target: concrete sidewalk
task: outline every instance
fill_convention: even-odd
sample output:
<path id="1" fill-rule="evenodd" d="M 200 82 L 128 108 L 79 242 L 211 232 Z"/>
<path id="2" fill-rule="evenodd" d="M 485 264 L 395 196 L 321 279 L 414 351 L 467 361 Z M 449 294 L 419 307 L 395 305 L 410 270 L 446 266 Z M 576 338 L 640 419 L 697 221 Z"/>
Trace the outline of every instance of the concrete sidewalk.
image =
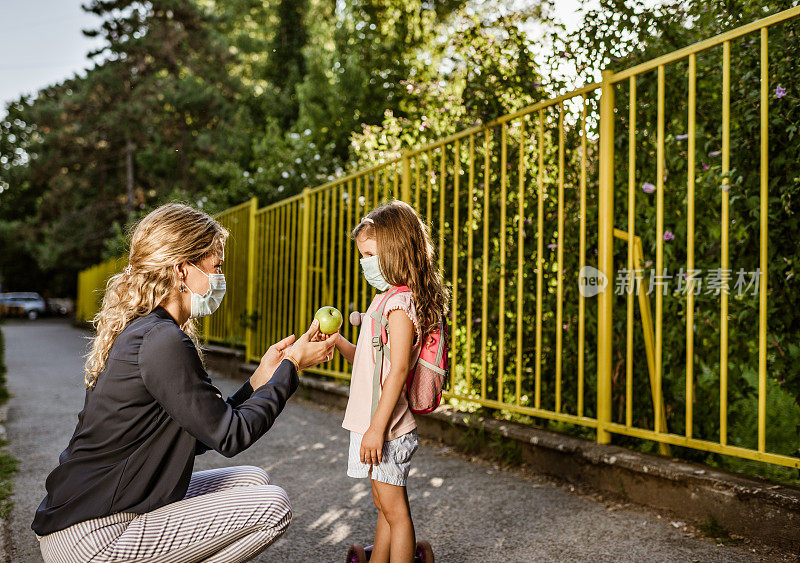
<path id="1" fill-rule="evenodd" d="M 414 460 L 408 489 L 418 536 L 432 541 L 438 562 L 621 561 L 762 561 L 757 555 L 737 546 L 718 545 L 709 540 L 690 537 L 652 511 L 623 509 L 609 510 L 605 505 L 548 484 L 466 461 L 439 448 L 422 445 Z M 250 449 L 231 460 L 212 452 L 197 457 L 196 470 L 231 465 L 253 464 L 266 468 L 274 483 L 286 488 L 294 508 L 294 520 L 286 535 L 256 561 L 343 561 L 348 543 L 369 543 L 376 515 L 366 480 L 352 480 L 345 475 L 348 436 L 340 427 L 342 413 L 322 408 L 294 397 L 269 433 Z M 7 426 L 11 452 L 20 459 L 20 471 L 15 480 L 14 508 L 11 517 L 11 562 L 40 561 L 37 540 L 29 527 L 35 510 L 45 494 L 44 483 L 73 432 L 84 397 L 82 364 L 88 333 L 71 327 L 65 320 L 7 321 L 2 327 L 5 337 L 9 389 L 12 393 Z M 225 394 L 234 391 L 240 383 L 216 377 L 215 382 Z"/>

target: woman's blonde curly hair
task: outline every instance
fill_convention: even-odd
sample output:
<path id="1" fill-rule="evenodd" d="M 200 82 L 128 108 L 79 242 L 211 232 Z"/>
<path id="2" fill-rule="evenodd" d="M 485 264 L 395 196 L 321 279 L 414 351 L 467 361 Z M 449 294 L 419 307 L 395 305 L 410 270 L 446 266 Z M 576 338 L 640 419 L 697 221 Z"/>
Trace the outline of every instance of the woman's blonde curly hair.
<path id="1" fill-rule="evenodd" d="M 229 234 L 227 230 L 207 214 L 181 203 L 171 203 L 161 206 L 149 213 L 136 224 L 131 235 L 129 261 L 126 271 L 112 276 L 107 283 L 100 310 L 91 321 L 96 332 L 85 365 L 85 382 L 87 389 L 95 385 L 99 376 L 105 369 L 109 352 L 115 339 L 133 319 L 148 314 L 165 301 L 177 285 L 178 281 L 173 265 L 184 263 L 198 263 L 211 254 L 222 256 L 225 243 Z M 189 319 L 181 328 L 193 341 L 202 359 L 201 347 L 197 337 L 194 319 Z"/>

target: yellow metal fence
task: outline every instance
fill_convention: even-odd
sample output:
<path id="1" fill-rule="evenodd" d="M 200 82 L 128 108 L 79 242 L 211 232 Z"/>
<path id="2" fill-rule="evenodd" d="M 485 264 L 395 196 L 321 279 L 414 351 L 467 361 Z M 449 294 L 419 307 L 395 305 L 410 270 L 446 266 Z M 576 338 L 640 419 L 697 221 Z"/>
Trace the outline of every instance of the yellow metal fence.
<path id="1" fill-rule="evenodd" d="M 441 270 L 451 287 L 452 374 L 447 398 L 595 429 L 598 442 L 609 443 L 612 433 L 656 441 L 665 453 L 669 444 L 799 468 L 799 458 L 772 451 L 766 440 L 767 388 L 773 382 L 767 371 L 768 127 L 768 28 L 800 16 L 800 8 L 794 8 L 622 72 L 604 71 L 603 80 L 462 132 L 261 209 L 252 200 L 217 215 L 231 233 L 224 266 L 229 289 L 221 309 L 204 323 L 207 341 L 243 346 L 248 360 L 258 361 L 271 343 L 307 327 L 317 307 L 333 304 L 345 313 L 366 310 L 373 292 L 360 274 L 358 252 L 347 233 L 379 202 L 397 197 L 413 205 L 431 228 Z M 695 268 L 696 70 L 697 56 L 719 56 L 723 79 L 720 85 L 722 175 L 730 172 L 730 69 L 733 41 L 757 33 L 760 43 L 761 162 L 759 288 L 757 443 L 752 447 L 728 444 L 728 292 L 721 291 L 718 298 L 720 337 L 713 345 L 719 368 L 719 429 L 716 435 L 695 435 L 695 366 L 703 350 L 695 349 L 693 277 L 687 279 L 685 339 L 680 378 L 685 378 L 684 392 L 664 397 L 664 361 L 664 303 L 674 295 L 636 293 L 634 271 L 641 271 L 652 247 L 656 273 L 664 267 L 665 119 L 666 72 L 670 65 L 687 65 L 687 185 L 670 189 L 684 189 L 687 221 L 685 269 Z M 637 121 L 642 103 L 655 112 L 654 174 L 655 223 L 639 227 L 636 194 L 642 181 L 638 160 L 644 143 Z M 125 264 L 118 258 L 86 270 L 79 275 L 78 316 L 89 319 L 98 306 L 96 289 Z M 718 266 L 729 270 L 729 195 L 726 178 L 717 200 L 701 202 L 720 209 Z M 581 272 L 592 266 L 607 280 L 606 290 L 593 297 L 581 290 Z M 308 371 L 343 379 L 350 378 L 347 364 L 338 356 L 328 366 Z M 675 401 L 683 406 L 683 431 L 669 432 L 666 411 Z M 637 78 L 657 72 L 655 100 L 637 92 Z M 629 271 L 622 296 L 613 291 L 619 267 Z M 627 155 L 614 154 L 622 122 L 627 136 Z M 341 331 L 353 341 L 357 330 L 346 323 Z"/>
<path id="2" fill-rule="evenodd" d="M 108 260 L 79 272 L 77 289 L 78 297 L 76 304 L 76 317 L 81 320 L 87 321 L 91 319 L 100 308 L 107 280 L 112 276 L 120 272 L 127 264 L 127 257 L 116 257 Z"/>
<path id="3" fill-rule="evenodd" d="M 246 311 L 254 311 L 248 302 L 250 295 L 248 284 L 251 273 L 255 267 L 252 262 L 254 256 L 253 247 L 254 222 L 257 205 L 256 197 L 248 201 L 218 214 L 216 219 L 229 230 L 229 237 L 225 247 L 224 265 L 227 289 L 225 298 L 215 314 L 204 318 L 203 332 L 207 339 L 218 343 L 236 346 L 244 346 L 249 335 L 248 327 L 252 320 L 247 315 Z"/>

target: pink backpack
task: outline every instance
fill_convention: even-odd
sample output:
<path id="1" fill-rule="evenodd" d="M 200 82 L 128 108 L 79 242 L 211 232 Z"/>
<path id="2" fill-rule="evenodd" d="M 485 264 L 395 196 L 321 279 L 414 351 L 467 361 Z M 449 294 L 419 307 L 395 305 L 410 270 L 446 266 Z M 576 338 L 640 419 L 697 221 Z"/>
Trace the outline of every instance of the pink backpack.
<path id="1" fill-rule="evenodd" d="M 426 414 L 435 410 L 441 402 L 443 388 L 448 378 L 449 368 L 448 361 L 449 353 L 447 325 L 442 314 L 438 330 L 422 335 L 422 343 L 419 359 L 409 371 L 406 382 L 406 394 L 410 410 L 415 414 Z M 384 311 L 388 300 L 396 294 L 412 291 L 406 286 L 398 286 L 390 289 L 383 298 L 378 308 L 371 314 L 372 342 L 376 352 L 376 359 L 373 377 L 371 417 L 375 413 L 380 395 L 382 369 L 384 354 L 389 353 L 388 319 Z M 379 324 L 381 333 L 378 336 L 376 328 Z"/>

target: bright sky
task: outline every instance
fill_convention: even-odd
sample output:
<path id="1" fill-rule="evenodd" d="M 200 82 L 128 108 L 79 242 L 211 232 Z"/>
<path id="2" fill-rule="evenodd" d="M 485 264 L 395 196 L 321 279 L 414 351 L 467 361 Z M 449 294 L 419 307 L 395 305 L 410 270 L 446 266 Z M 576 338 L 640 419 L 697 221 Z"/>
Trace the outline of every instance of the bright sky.
<path id="1" fill-rule="evenodd" d="M 59 82 L 90 66 L 86 54 L 101 43 L 84 37 L 81 32 L 81 28 L 95 28 L 99 19 L 81 9 L 82 0 L 0 0 L 0 50 L 4 55 L 0 63 L 0 105 L 4 108 L 7 103 L 25 93 L 34 93 L 44 86 Z"/>
<path id="2" fill-rule="evenodd" d="M 86 57 L 86 53 L 97 47 L 101 42 L 84 37 L 81 29 L 96 27 L 98 21 L 96 17 L 83 11 L 80 5 L 86 0 L 0 0 L 0 50 L 5 55 L 0 62 L 0 113 L 4 113 L 5 104 L 24 93 L 33 93 L 45 86 L 59 82 L 91 66 L 91 62 Z M 572 29 L 580 23 L 582 17 L 576 12 L 580 0 L 557 0 L 556 14 Z M 524 4 L 523 0 L 515 0 L 517 4 Z"/>
<path id="3" fill-rule="evenodd" d="M 556 15 L 567 27 L 569 31 L 574 30 L 581 23 L 583 15 L 579 10 L 580 3 L 579 0 L 556 0 Z M 595 5 L 597 2 L 593 2 Z"/>

